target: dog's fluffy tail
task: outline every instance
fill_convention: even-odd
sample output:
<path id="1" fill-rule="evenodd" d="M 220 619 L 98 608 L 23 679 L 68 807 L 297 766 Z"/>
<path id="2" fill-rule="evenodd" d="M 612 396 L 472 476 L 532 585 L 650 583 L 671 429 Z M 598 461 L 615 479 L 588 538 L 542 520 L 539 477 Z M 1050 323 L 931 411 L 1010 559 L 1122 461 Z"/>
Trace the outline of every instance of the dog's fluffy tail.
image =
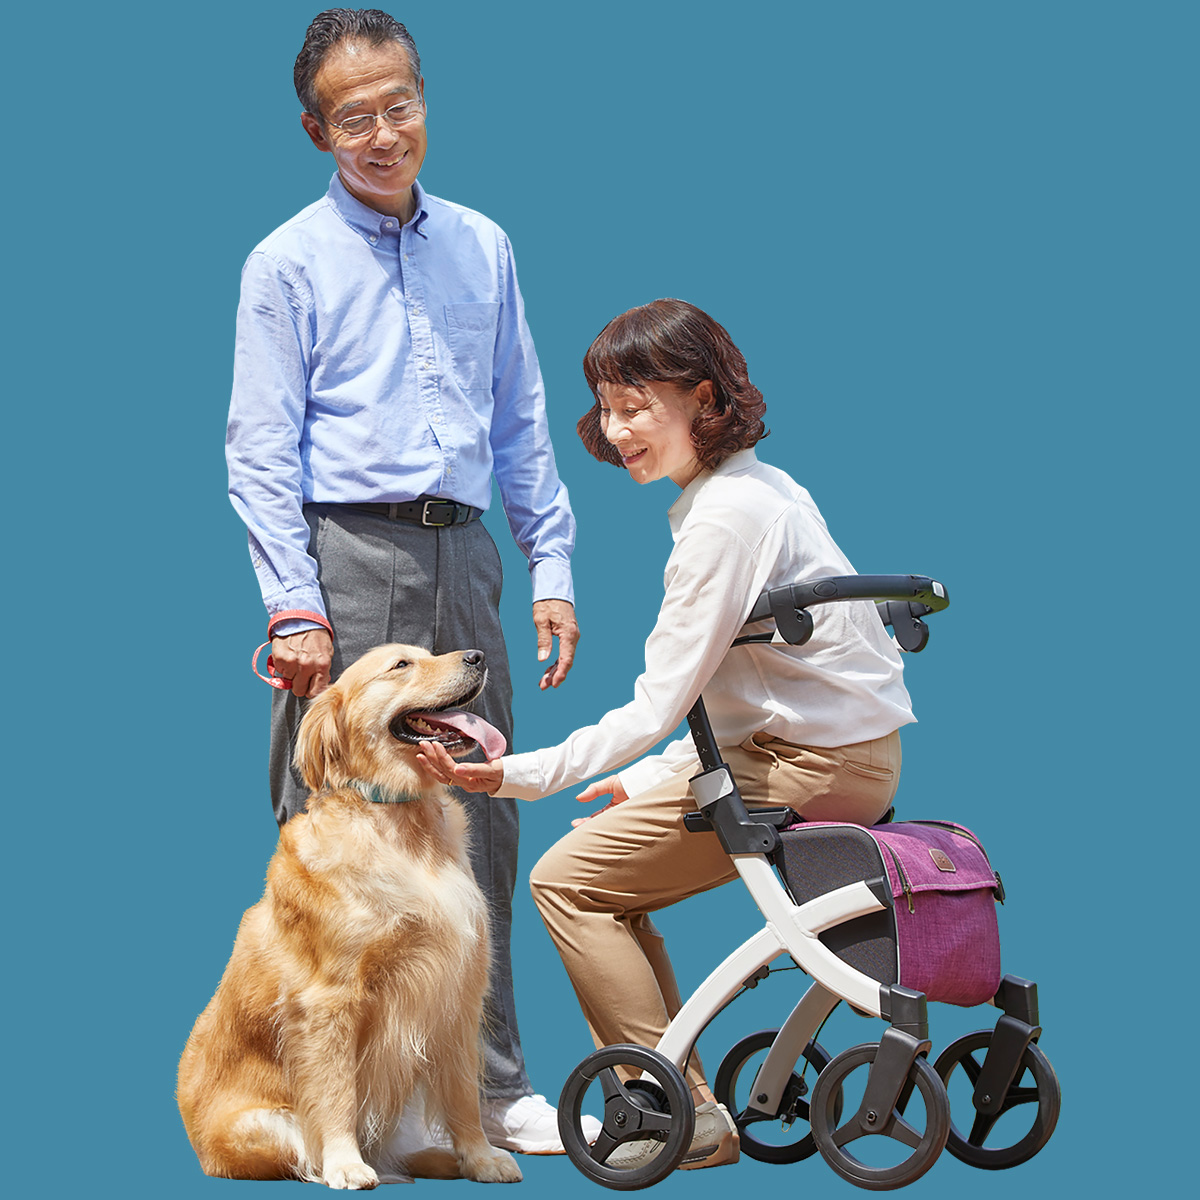
<path id="1" fill-rule="evenodd" d="M 249 1108 L 234 1112 L 228 1112 L 211 1121 L 203 1145 L 195 1146 L 205 1174 L 218 1177 L 265 1180 L 293 1178 L 314 1181 L 319 1179 L 312 1164 L 307 1161 L 303 1143 L 293 1115 L 284 1109 Z"/>

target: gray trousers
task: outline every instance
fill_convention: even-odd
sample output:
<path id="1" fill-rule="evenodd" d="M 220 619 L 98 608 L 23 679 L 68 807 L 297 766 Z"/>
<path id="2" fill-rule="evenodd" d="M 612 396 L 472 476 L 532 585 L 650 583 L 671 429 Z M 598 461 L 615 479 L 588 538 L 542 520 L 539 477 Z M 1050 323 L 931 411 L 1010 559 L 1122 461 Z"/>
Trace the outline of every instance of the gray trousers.
<path id="1" fill-rule="evenodd" d="M 326 611 L 334 631 L 333 679 L 372 646 L 393 642 L 422 646 L 437 654 L 476 647 L 486 654 L 489 681 L 474 708 L 512 743 L 512 691 L 507 654 L 499 618 L 502 571 L 494 541 L 479 521 L 437 530 L 344 506 L 311 504 L 304 509 L 311 531 L 309 552 L 316 561 Z M 510 953 L 511 909 L 517 870 L 518 828 L 517 801 L 460 791 L 471 827 L 470 857 L 477 882 L 489 902 L 493 964 L 491 988 L 485 1010 L 485 1096 L 500 1099 L 531 1094 L 516 1021 Z M 307 701 L 295 699 L 290 691 L 273 691 L 270 758 L 271 793 L 279 824 L 303 809 L 308 793 L 291 763 L 296 732 Z"/>

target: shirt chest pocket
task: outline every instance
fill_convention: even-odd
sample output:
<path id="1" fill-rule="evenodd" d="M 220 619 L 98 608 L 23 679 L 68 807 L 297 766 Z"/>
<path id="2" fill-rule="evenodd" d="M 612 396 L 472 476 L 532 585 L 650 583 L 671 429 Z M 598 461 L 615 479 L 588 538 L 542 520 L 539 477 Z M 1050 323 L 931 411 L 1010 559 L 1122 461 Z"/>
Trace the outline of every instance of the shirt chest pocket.
<path id="1" fill-rule="evenodd" d="M 455 379 L 464 390 L 491 390 L 497 328 L 500 305 L 494 302 L 451 303 L 445 306 L 448 342 Z"/>

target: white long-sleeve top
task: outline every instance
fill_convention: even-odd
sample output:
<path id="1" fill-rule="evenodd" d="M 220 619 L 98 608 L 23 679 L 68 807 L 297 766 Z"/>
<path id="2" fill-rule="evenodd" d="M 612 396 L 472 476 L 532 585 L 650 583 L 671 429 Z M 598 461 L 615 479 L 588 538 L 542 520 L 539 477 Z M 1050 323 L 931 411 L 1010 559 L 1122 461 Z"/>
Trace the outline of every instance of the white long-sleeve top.
<path id="1" fill-rule="evenodd" d="M 497 795 L 534 800 L 631 762 L 673 731 L 702 692 L 718 745 L 736 745 L 760 730 L 797 745 L 836 747 L 881 737 L 914 720 L 899 653 L 870 601 L 841 602 L 813 608 L 814 634 L 803 647 L 763 644 L 730 648 L 763 590 L 820 577 L 853 574 L 855 570 L 834 542 L 810 495 L 785 473 L 758 460 L 753 450 L 742 450 L 689 483 L 668 512 L 674 545 L 665 570 L 665 597 L 655 626 L 646 644 L 646 668 L 635 684 L 633 701 L 576 732 L 556 747 L 503 757 L 504 780 Z M 700 769 L 690 735 L 620 772 L 621 783 L 631 797 L 679 775 L 684 781 Z"/>

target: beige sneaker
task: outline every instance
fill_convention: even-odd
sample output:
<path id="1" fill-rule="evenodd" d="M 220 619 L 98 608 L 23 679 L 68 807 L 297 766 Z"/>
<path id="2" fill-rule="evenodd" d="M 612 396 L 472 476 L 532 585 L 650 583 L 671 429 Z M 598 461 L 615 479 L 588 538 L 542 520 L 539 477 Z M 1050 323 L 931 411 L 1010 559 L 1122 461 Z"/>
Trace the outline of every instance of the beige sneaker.
<path id="1" fill-rule="evenodd" d="M 691 1143 L 678 1169 L 693 1169 L 730 1164 L 738 1161 L 740 1151 L 736 1125 L 725 1107 L 713 1101 L 706 1101 L 695 1109 L 695 1127 Z M 622 1144 L 613 1151 L 605 1165 L 619 1169 L 632 1169 L 650 1162 L 662 1151 L 663 1141 L 642 1139 Z"/>
<path id="2" fill-rule="evenodd" d="M 714 1101 L 706 1101 L 696 1108 L 695 1130 L 691 1144 L 678 1169 L 683 1170 L 725 1165 L 737 1162 L 740 1155 L 740 1144 L 736 1125 L 731 1115 L 724 1106 Z"/>

